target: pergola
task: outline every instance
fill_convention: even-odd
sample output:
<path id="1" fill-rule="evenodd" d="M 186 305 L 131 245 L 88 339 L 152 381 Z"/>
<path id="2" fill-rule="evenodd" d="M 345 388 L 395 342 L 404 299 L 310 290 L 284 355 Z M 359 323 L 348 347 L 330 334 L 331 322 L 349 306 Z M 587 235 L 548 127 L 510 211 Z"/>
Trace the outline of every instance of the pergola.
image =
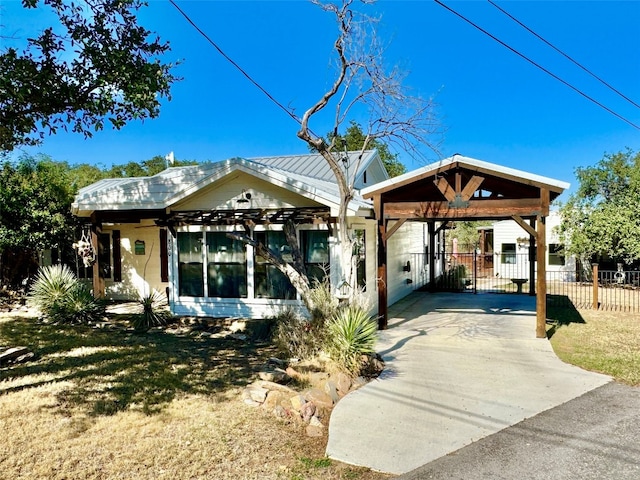
<path id="1" fill-rule="evenodd" d="M 376 217 L 378 221 L 378 272 L 379 328 L 387 328 L 387 240 L 407 221 L 428 222 L 429 240 L 428 248 L 430 281 L 435 278 L 435 236 L 452 221 L 477 220 L 514 220 L 530 235 L 531 245 L 535 245 L 537 274 L 536 287 L 536 337 L 541 338 L 546 337 L 546 231 L 545 220 L 549 213 L 550 202 L 560 195 L 570 185 L 564 182 L 474 159 L 455 154 L 451 157 L 375 185 L 361 191 L 362 196 L 373 200 Z M 531 261 L 532 277 L 534 265 Z"/>

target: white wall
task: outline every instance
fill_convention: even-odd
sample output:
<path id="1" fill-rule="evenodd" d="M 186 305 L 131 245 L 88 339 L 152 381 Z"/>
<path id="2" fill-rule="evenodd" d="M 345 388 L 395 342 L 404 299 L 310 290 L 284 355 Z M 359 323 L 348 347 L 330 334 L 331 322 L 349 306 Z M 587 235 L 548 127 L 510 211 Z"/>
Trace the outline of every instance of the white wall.
<path id="1" fill-rule="evenodd" d="M 529 278 L 529 245 L 518 246 L 517 238 L 529 238 L 529 234 L 511 219 L 494 223 L 494 275 L 506 278 Z M 559 243 L 556 227 L 560 226 L 561 218 L 557 211 L 552 211 L 546 219 L 546 270 L 559 279 L 573 281 L 575 280 L 575 270 L 576 266 L 575 257 L 571 256 L 565 256 L 565 265 L 549 265 L 549 245 Z M 501 260 L 502 248 L 502 243 L 516 243 L 517 265 L 503 264 Z"/>
<path id="2" fill-rule="evenodd" d="M 112 275 L 110 279 L 105 279 L 105 293 L 107 298 L 121 300 L 132 300 L 144 295 L 148 294 L 154 290 L 164 293 L 169 283 L 161 281 L 160 240 L 158 227 L 151 221 L 145 221 L 139 224 L 122 224 L 110 226 L 104 226 L 102 232 L 111 234 L 111 230 L 120 230 L 121 239 L 122 275 L 122 282 L 113 282 L 113 249 L 111 254 Z M 134 249 L 135 240 L 145 241 L 145 255 L 136 255 Z"/>
<path id="3" fill-rule="evenodd" d="M 428 266 L 425 261 L 425 247 L 428 243 L 427 223 L 407 221 L 390 237 L 387 243 L 387 293 L 388 305 L 391 305 L 421 286 L 425 285 L 428 280 Z M 410 271 L 405 271 L 408 262 L 410 262 Z M 393 227 L 391 221 L 388 228 Z"/>

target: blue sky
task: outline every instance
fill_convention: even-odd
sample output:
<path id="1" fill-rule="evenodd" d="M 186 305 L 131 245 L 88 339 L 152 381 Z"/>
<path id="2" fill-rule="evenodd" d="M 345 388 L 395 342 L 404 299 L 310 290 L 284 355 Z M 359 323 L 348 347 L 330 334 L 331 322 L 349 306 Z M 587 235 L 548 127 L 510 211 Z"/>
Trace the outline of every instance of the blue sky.
<path id="1" fill-rule="evenodd" d="M 640 131 L 598 107 L 432 1 L 388 1 L 378 2 L 371 10 L 382 15 L 379 35 L 389 42 L 385 63 L 400 66 L 408 72 L 405 82 L 416 94 L 435 97 L 445 135 L 440 150 L 443 158 L 455 153 L 567 181 L 575 188 L 574 168 L 595 164 L 606 153 L 614 153 L 627 147 L 640 152 Z M 173 45 L 165 60 L 182 62 L 174 72 L 185 79 L 173 87 L 171 102 L 165 100 L 159 119 L 131 123 L 119 131 L 105 130 L 86 140 L 80 135 L 63 133 L 46 138 L 42 146 L 24 151 L 45 153 L 60 161 L 109 165 L 143 160 L 174 151 L 176 158 L 201 161 L 307 152 L 305 144 L 296 137 L 297 124 L 254 87 L 210 46 L 166 0 L 151 0 L 140 16 L 140 22 Z M 176 1 L 218 45 L 282 103 L 301 113 L 321 95 L 333 78 L 331 58 L 335 29 L 333 18 L 305 0 L 275 1 Z M 636 102 L 640 104 L 640 1 L 499 1 L 500 6 Z M 486 1 L 443 1 L 449 6 L 635 124 L 640 125 L 640 110 L 614 93 L 514 23 Z M 48 21 L 43 11 L 25 12 L 17 0 L 1 0 L 2 26 L 17 38 L 23 38 Z M 400 151 L 400 158 L 410 170 L 422 165 Z M 311 125 L 316 132 L 326 133 L 331 124 L 320 122 Z"/>

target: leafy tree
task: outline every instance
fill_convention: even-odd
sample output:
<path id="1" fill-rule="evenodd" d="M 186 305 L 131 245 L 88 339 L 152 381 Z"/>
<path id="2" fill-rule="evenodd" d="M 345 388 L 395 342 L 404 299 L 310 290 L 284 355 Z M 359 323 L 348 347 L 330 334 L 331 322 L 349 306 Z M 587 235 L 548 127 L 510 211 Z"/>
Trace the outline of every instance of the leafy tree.
<path id="1" fill-rule="evenodd" d="M 170 98 L 170 85 L 178 79 L 170 73 L 172 65 L 162 62 L 157 58 L 169 50 L 169 46 L 137 23 L 136 13 L 145 3 L 140 0 L 89 0 L 76 2 L 69 0 L 23 0 L 24 8 L 39 8 L 44 4 L 51 8 L 60 21 L 60 26 L 46 28 L 38 37 L 29 39 L 23 51 L 10 47 L 0 51 L 0 150 L 11 151 L 17 146 L 39 144 L 46 133 L 54 134 L 60 128 L 84 134 L 88 138 L 108 122 L 117 130 L 133 119 L 155 118 L 159 113 L 160 97 Z"/>
<path id="2" fill-rule="evenodd" d="M 331 131 L 327 136 L 327 143 L 334 143 L 339 146 L 341 145 L 349 151 L 360 151 L 366 143 L 368 149 L 376 149 L 390 177 L 394 177 L 406 173 L 406 167 L 397 159 L 398 155 L 391 153 L 387 144 L 378 138 L 368 139 L 361 126 L 356 121 L 351 121 L 344 134 L 333 134 Z"/>
<path id="3" fill-rule="evenodd" d="M 115 165 L 106 173 L 106 177 L 111 178 L 137 177 L 146 176 L 152 176 L 166 169 L 167 165 L 165 157 L 158 155 L 140 163 L 134 162 L 129 162 L 123 165 Z M 185 166 L 198 164 L 196 161 L 182 160 L 176 159 L 171 166 Z"/>
<path id="4" fill-rule="evenodd" d="M 640 153 L 628 150 L 606 156 L 594 166 L 576 169 L 576 173 L 579 183 L 579 188 L 561 208 L 562 221 L 560 227 L 560 234 L 567 253 L 576 255 L 586 260 L 596 257 L 608 257 L 616 261 L 629 264 L 640 259 Z"/>
<path id="5" fill-rule="evenodd" d="M 22 156 L 16 164 L 5 162 L 0 169 L 0 252 L 2 252 L 2 284 L 18 285 L 23 278 L 33 273 L 37 265 L 37 252 L 50 248 L 60 248 L 71 239 L 72 218 L 70 208 L 74 192 L 67 163 L 55 162 L 46 156 L 32 157 Z"/>

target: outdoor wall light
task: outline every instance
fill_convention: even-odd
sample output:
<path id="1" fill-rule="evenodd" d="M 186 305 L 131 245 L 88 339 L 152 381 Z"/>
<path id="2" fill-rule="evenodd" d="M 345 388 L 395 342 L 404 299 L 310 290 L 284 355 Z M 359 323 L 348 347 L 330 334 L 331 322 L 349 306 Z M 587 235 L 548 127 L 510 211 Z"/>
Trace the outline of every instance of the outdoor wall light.
<path id="1" fill-rule="evenodd" d="M 252 194 L 244 189 L 243 189 L 240 197 L 237 201 L 237 203 L 249 203 L 252 197 Z"/>
<path id="2" fill-rule="evenodd" d="M 406 265 L 403 266 L 403 271 L 406 272 L 411 272 L 411 266 L 410 261 L 407 261 Z"/>

